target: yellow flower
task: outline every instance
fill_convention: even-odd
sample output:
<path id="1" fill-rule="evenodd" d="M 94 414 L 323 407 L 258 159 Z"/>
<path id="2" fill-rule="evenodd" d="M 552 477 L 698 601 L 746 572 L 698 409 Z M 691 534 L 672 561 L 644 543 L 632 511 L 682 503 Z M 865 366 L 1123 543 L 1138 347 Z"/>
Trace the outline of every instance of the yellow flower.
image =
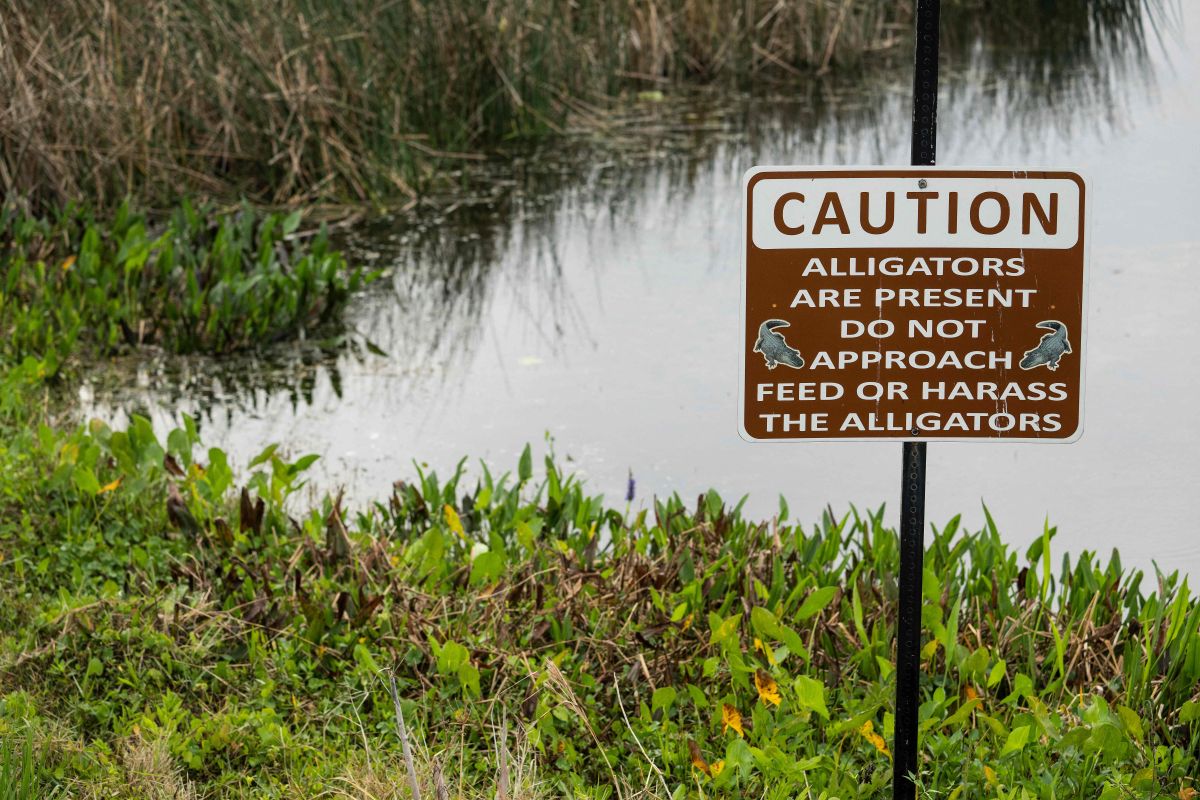
<path id="1" fill-rule="evenodd" d="M 875 747 L 877 751 L 885 755 L 890 759 L 891 755 L 882 736 L 874 731 L 873 722 L 868 719 L 859 730 L 860 734 Z"/>
<path id="2" fill-rule="evenodd" d="M 739 735 L 744 737 L 742 718 L 739 711 L 734 707 L 723 702 L 722 707 L 723 733 L 727 731 L 731 728 L 736 731 Z"/>
<path id="3" fill-rule="evenodd" d="M 102 494 L 113 491 L 120 485 L 122 478 L 120 477 L 106 484 L 98 490 L 98 494 Z"/>
<path id="4" fill-rule="evenodd" d="M 777 683 L 770 674 L 761 669 L 757 669 L 754 678 L 756 688 L 761 699 L 764 704 L 779 706 L 781 703 L 781 697 Z"/>
<path id="5" fill-rule="evenodd" d="M 989 786 L 993 786 L 997 784 L 997 776 L 995 770 L 989 766 L 985 765 L 984 768 L 984 772 L 985 778 Z"/>
<path id="6" fill-rule="evenodd" d="M 711 773 L 714 778 L 720 775 L 723 770 L 724 766 L 724 760 L 719 760 L 712 763 L 711 766 Z"/>
<path id="7" fill-rule="evenodd" d="M 711 776 L 712 774 L 710 766 L 704 759 L 697 744 L 694 740 L 688 739 L 688 745 L 691 763 L 693 767 L 700 770 L 705 774 Z"/>
<path id="8" fill-rule="evenodd" d="M 459 516 L 455 509 L 451 505 L 446 504 L 443 509 L 445 521 L 450 530 L 461 538 L 465 538 L 465 534 L 463 526 Z"/>

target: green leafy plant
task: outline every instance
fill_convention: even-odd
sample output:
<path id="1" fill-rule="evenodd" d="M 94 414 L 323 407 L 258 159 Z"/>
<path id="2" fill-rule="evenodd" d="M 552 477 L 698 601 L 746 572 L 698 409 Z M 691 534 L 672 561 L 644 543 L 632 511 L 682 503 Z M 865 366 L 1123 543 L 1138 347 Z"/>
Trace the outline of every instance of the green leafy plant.
<path id="1" fill-rule="evenodd" d="M 103 787 L 131 769 L 122 755 L 131 740 L 160 750 L 204 792 L 236 784 L 246 796 L 281 797 L 333 791 L 357 757 L 400 758 L 387 674 L 395 676 L 404 717 L 435 752 L 461 754 L 464 786 L 491 786 L 501 729 L 528 749 L 549 792 L 597 796 L 646 779 L 665 795 L 870 798 L 886 792 L 891 779 L 897 538 L 878 512 L 826 516 L 815 526 L 749 519 L 713 491 L 686 505 L 679 496 L 654 499 L 641 508 L 612 508 L 548 456 L 538 470 L 528 449 L 510 474 L 462 463 L 446 477 L 420 468 L 385 501 L 351 511 L 338 495 L 304 499 L 309 456 L 292 457 L 271 446 L 242 468 L 202 442 L 191 419 L 162 439 L 144 418 L 119 431 L 96 424 L 64 429 L 46 424 L 32 396 L 45 389 L 46 365 L 30 359 L 0 381 L 0 505 L 0 593 L 14 600 L 0 605 L 0 724 L 52 725 L 74 742 L 50 753 L 60 779 Z M 922 783 L 948 797 L 1186 797 L 1197 766 L 1200 607 L 1182 575 L 1157 573 L 1148 593 L 1141 573 L 1086 552 L 1052 565 L 1052 526 L 1023 554 L 1004 542 L 994 524 L 964 532 L 957 517 L 934 532 L 923 586 L 925 639 L 920 711 Z"/>
<path id="2" fill-rule="evenodd" d="M 247 207 L 233 214 L 217 214 L 210 207 L 196 208 L 185 201 L 166 219 L 156 222 L 124 205 L 102 226 L 86 211 L 70 207 L 53 218 L 31 218 L 9 204 L 0 209 L 0 356 L 11 362 L 32 354 L 47 358 L 53 368 L 84 346 L 103 354 L 151 344 L 178 353 L 223 353 L 256 346 L 332 325 L 351 294 L 373 279 L 375 274 L 349 267 L 341 254 L 331 248 L 325 231 L 299 237 L 300 214 L 259 213 Z"/>

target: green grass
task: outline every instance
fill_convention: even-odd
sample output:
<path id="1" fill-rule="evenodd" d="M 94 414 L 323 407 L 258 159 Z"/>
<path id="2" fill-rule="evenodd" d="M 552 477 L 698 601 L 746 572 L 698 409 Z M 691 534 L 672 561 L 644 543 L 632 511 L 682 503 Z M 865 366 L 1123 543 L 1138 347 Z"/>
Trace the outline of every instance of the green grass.
<path id="1" fill-rule="evenodd" d="M 0 391 L 0 722 L 0 734 L 32 727 L 58 787 L 78 797 L 144 797 L 146 779 L 203 797 L 408 796 L 388 678 L 394 674 L 427 795 L 440 774 L 467 797 L 495 791 L 499 762 L 533 779 L 537 796 L 615 797 L 644 789 L 656 795 L 875 798 L 889 792 L 898 539 L 876 512 L 826 516 L 815 526 L 792 521 L 783 503 L 777 518 L 756 522 L 712 491 L 688 503 L 671 496 L 637 506 L 603 501 L 549 458 L 536 467 L 529 451 L 510 474 L 480 466 L 441 477 L 417 469 L 390 497 L 354 513 L 336 496 L 305 501 L 304 470 L 314 460 L 270 449 L 237 470 L 218 449 L 203 449 L 191 420 L 162 440 L 138 417 L 126 430 L 55 423 L 38 359 L 6 372 Z M 938 530 L 926 556 L 921 737 L 923 797 L 1147 798 L 1185 796 L 1199 768 L 1200 607 L 1183 575 L 1127 571 L 1116 556 L 1052 557 L 1053 527 L 1023 552 L 1005 543 L 993 526 L 966 532 L 955 518 Z"/>
<path id="2" fill-rule="evenodd" d="M 57 796 L 58 792 L 50 788 L 45 773 L 44 765 L 39 761 L 31 733 L 21 737 L 15 729 L 5 735 L 0 733 L 0 800 L 48 800 Z"/>
<path id="3" fill-rule="evenodd" d="M 47 355 L 52 371 L 63 360 L 78 353 L 102 355 L 152 345 L 173 353 L 227 353 L 310 332 L 330 332 L 349 296 L 375 277 L 372 273 L 348 266 L 341 253 L 331 248 L 324 230 L 299 236 L 300 214 L 259 213 L 247 207 L 230 214 L 184 202 L 168 217 L 156 221 L 123 205 L 102 225 L 91 214 L 73 207 L 52 216 L 33 217 L 8 204 L 0 209 L 0 360 L 13 364 L 30 354 Z"/>

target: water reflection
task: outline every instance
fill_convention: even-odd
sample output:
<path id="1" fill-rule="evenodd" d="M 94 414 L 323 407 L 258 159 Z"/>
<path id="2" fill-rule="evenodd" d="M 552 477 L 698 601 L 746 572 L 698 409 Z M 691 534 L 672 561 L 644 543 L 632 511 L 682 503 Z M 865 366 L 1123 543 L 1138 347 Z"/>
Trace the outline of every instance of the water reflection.
<path id="1" fill-rule="evenodd" d="M 794 85 L 739 99 L 708 94 L 633 105 L 604 127 L 467 172 L 451 205 L 432 203 L 414 218 L 380 220 L 349 233 L 346 244 L 387 273 L 351 310 L 340 343 L 308 343 L 222 364 L 201 360 L 138 362 L 138 381 L 99 371 L 83 397 L 85 412 L 114 419 L 135 408 L 165 427 L 178 409 L 200 415 L 208 441 L 230 449 L 242 462 L 269 441 L 324 455 L 315 474 L 320 485 L 344 484 L 363 501 L 386 492 L 417 458 L 445 468 L 465 453 L 510 466 L 522 446 L 550 432 L 598 490 L 618 496 L 631 466 L 643 491 L 752 491 L 751 508 L 769 514 L 780 491 L 805 520 L 852 500 L 876 505 L 893 497 L 897 447 L 885 445 L 750 446 L 735 433 L 741 173 L 754 163 L 905 164 L 909 132 L 909 71 L 900 69 L 846 79 L 798 79 Z M 1197 14 L 1173 22 L 1173 9 L 1125 0 L 1051 5 L 1025 0 L 1022 12 L 998 22 L 991 10 L 948 20 L 940 138 L 943 164 L 1029 163 L 1084 168 L 1098 185 L 1134 185 L 1133 193 L 1099 192 L 1094 216 L 1087 432 L 1081 446 L 950 445 L 931 455 L 931 516 L 963 511 L 976 522 L 979 496 L 985 493 L 997 518 L 1020 541 L 1035 534 L 1045 513 L 1061 523 L 1064 541 L 1074 548 L 1112 544 L 1131 526 L 1161 530 L 1157 554 L 1175 552 L 1190 569 L 1200 569 L 1200 550 L 1171 530 L 1189 519 L 1182 503 L 1199 473 L 1194 422 L 1167 432 L 1165 420 L 1189 414 L 1148 389 L 1165 362 L 1148 364 L 1128 324 L 1141 339 L 1172 341 L 1174 359 L 1200 355 L 1197 303 L 1188 299 L 1198 247 L 1188 222 L 1199 208 L 1174 176 L 1198 172 L 1194 44 L 1168 37 L 1166 52 L 1157 43 L 1162 29 L 1195 30 Z M 1038 471 L 1082 471 L 1053 493 L 1035 479 Z M 1127 408 L 1149 409 L 1150 431 L 1124 423 Z M 1129 510 L 1131 497 L 1148 498 L 1152 506 Z"/>

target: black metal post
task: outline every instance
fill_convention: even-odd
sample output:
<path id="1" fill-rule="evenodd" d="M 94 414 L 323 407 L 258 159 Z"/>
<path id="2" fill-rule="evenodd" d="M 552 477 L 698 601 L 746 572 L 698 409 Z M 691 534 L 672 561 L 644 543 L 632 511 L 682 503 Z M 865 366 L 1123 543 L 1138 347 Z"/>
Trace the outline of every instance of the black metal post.
<path id="1" fill-rule="evenodd" d="M 893 800 L 915 800 L 915 786 L 912 779 L 918 772 L 918 749 L 917 745 L 920 669 L 922 580 L 923 576 L 923 539 L 926 467 L 926 444 L 922 442 L 904 442 L 903 450 L 898 629 L 896 671 L 896 701 L 893 788 Z"/>
<path id="2" fill-rule="evenodd" d="M 913 441 L 903 443 L 898 628 L 896 658 L 896 698 L 893 791 L 893 800 L 915 800 L 916 786 L 913 779 L 918 774 L 918 749 L 917 744 L 920 671 L 922 584 L 923 572 L 926 469 L 926 442 Z M 940 0 L 916 0 L 916 10 L 911 163 L 915 166 L 929 166 L 935 164 Z"/>
<path id="3" fill-rule="evenodd" d="M 915 64 L 913 88 L 913 113 L 911 155 L 911 163 L 915 166 L 932 166 L 936 161 L 936 130 L 939 42 L 940 0 L 917 0 L 915 34 Z"/>

